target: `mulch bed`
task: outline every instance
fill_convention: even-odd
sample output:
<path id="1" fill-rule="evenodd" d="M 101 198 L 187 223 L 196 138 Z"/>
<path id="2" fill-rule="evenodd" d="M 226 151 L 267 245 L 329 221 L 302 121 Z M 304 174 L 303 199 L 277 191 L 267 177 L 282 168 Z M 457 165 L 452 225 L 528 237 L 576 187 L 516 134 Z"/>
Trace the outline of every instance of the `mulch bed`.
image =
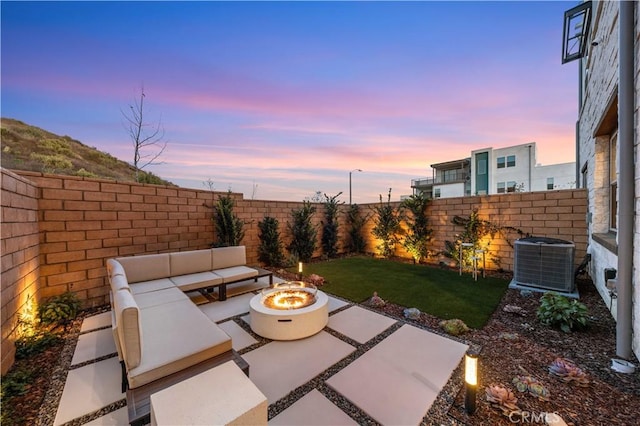
<path id="1" fill-rule="evenodd" d="M 638 371 L 633 374 L 617 373 L 611 369 L 611 358 L 616 358 L 616 324 L 608 309 L 592 283 L 590 279 L 578 279 L 577 284 L 580 294 L 580 301 L 588 307 L 591 323 L 587 330 L 568 333 L 542 326 L 536 319 L 536 311 L 540 303 L 541 293 L 522 293 L 517 290 L 508 290 L 486 326 L 479 330 L 473 330 L 460 337 L 481 346 L 477 411 L 471 416 L 464 411 L 464 388 L 459 392 L 449 411 L 449 415 L 462 424 L 477 425 L 510 425 L 516 423 L 540 423 L 543 413 L 557 413 L 569 425 L 637 425 L 640 403 L 640 375 Z M 517 404 L 525 418 L 514 415 L 510 418 L 494 408 L 485 399 L 484 388 L 491 384 L 501 384 L 512 390 L 518 400 Z M 590 383 L 586 388 L 563 382 L 548 372 L 549 365 L 558 357 L 569 359 L 587 373 Z M 531 395 L 518 392 L 512 382 L 514 377 L 525 374 L 535 376 L 550 392 L 550 401 L 542 401 Z M 431 328 L 439 329 L 439 319 L 423 313 L 417 322 Z M 404 307 L 388 304 L 380 309 L 386 313 L 399 317 L 403 315 Z M 523 316 L 502 310 L 507 305 L 516 305 L 524 310 Z M 638 364 L 635 358 L 631 362 Z"/>
<path id="2" fill-rule="evenodd" d="M 477 412 L 470 416 L 464 412 L 464 389 L 458 393 L 449 410 L 449 416 L 452 423 L 475 425 L 511 425 L 516 418 L 510 419 L 491 406 L 484 397 L 484 387 L 490 384 L 502 384 L 512 390 L 518 399 L 517 405 L 530 420 L 520 419 L 519 423 L 533 423 L 541 413 L 558 413 L 568 425 L 637 425 L 640 402 L 640 373 L 624 374 L 611 371 L 611 358 L 616 358 L 615 323 L 603 301 L 589 279 L 579 279 L 577 283 L 580 294 L 580 301 L 588 307 L 592 325 L 585 331 L 566 333 L 543 326 L 536 321 L 535 314 L 541 293 L 522 294 L 516 290 L 508 290 L 486 326 L 478 330 L 473 330 L 460 337 L 481 347 Z M 25 363 L 39 372 L 25 395 L 3 402 L 3 423 L 22 425 L 34 424 L 54 370 L 58 363 L 64 345 L 58 345 L 36 356 L 16 362 L 14 368 L 23 368 Z M 588 374 L 590 384 L 586 387 L 579 387 L 562 381 L 548 373 L 548 366 L 557 356 L 571 360 Z M 540 380 L 550 391 L 550 401 L 544 402 L 532 396 L 518 392 L 512 382 L 513 378 L 525 371 Z M 389 303 L 378 309 L 389 315 L 403 319 L 404 307 Z M 439 329 L 440 319 L 423 313 L 416 322 L 433 329 Z M 517 305 L 525 311 L 524 316 L 502 310 L 507 305 Z M 69 338 L 77 338 L 77 329 Z M 5 417 L 11 410 L 15 415 Z"/>

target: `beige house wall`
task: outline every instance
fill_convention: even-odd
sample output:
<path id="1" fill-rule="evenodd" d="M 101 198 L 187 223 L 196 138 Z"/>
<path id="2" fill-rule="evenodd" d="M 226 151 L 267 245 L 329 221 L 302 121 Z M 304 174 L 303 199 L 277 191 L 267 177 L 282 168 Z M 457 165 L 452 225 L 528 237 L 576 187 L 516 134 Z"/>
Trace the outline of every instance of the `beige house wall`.
<path id="1" fill-rule="evenodd" d="M 588 204 L 588 240 L 592 261 L 590 265 L 590 274 L 606 305 L 610 306 L 613 317 L 617 316 L 617 299 L 612 300 L 605 281 L 604 268 L 618 268 L 617 241 L 617 233 L 610 231 L 610 171 L 609 167 L 611 155 L 610 144 L 611 135 L 617 130 L 617 100 L 619 65 L 619 2 L 597 1 L 593 3 L 593 18 L 590 40 L 599 40 L 597 46 L 590 46 L 587 57 L 582 60 L 583 78 L 583 100 L 580 111 L 579 126 L 579 154 L 578 165 L 584 172 Z M 635 212 L 640 211 L 640 153 L 638 149 L 638 135 L 640 131 L 639 98 L 640 80 L 640 33 L 638 25 L 640 21 L 640 8 L 636 3 L 635 12 L 635 104 L 634 108 L 635 124 L 634 144 L 635 148 Z M 632 288 L 633 318 L 633 348 L 636 355 L 640 356 L 640 310 L 638 291 L 640 255 L 640 218 L 635 214 Z M 618 182 L 618 186 L 633 184 L 629 182 Z M 620 170 L 615 170 L 613 174 L 618 175 Z"/>

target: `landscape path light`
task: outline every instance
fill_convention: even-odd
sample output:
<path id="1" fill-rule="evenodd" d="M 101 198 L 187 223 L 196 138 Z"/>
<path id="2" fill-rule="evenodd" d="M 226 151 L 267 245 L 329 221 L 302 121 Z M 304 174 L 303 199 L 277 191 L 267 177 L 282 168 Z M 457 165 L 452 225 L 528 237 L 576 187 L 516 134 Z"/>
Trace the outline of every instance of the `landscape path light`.
<path id="1" fill-rule="evenodd" d="M 465 355 L 465 402 L 464 400 L 465 411 L 469 414 L 473 414 L 476 410 L 476 399 L 478 384 L 478 355 L 472 351 L 468 351 Z"/>

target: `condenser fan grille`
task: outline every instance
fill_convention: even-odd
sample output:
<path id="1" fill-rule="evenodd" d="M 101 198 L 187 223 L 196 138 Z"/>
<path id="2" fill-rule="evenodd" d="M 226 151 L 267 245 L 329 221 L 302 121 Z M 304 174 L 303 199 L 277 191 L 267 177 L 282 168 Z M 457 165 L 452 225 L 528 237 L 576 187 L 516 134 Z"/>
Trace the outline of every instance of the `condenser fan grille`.
<path id="1" fill-rule="evenodd" d="M 515 283 L 522 286 L 534 287 L 562 292 L 572 292 L 574 288 L 573 263 L 575 246 L 572 242 L 555 239 L 535 237 L 519 239 L 515 242 L 514 277 Z"/>

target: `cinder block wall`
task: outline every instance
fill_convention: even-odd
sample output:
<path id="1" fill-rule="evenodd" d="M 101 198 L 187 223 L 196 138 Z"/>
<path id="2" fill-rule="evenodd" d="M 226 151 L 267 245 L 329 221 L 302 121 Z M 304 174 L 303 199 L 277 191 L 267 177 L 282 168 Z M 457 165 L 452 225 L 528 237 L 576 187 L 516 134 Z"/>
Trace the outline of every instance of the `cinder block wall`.
<path id="1" fill-rule="evenodd" d="M 0 175 L 2 193 L 0 198 L 1 202 L 1 264 L 1 373 L 5 374 L 13 363 L 15 352 L 13 342 L 16 336 L 16 330 L 18 314 L 24 310 L 29 299 L 33 299 L 33 306 L 37 305 L 39 294 L 39 246 L 38 207 L 39 189 L 31 182 L 13 173 L 2 169 Z"/>
<path id="2" fill-rule="evenodd" d="M 428 212 L 430 226 L 433 230 L 433 250 L 445 250 L 445 240 L 454 240 L 456 235 L 463 231 L 462 227 L 454 225 L 452 221 L 454 216 L 468 218 L 474 209 L 478 211 L 479 218 L 503 227 L 513 227 L 533 236 L 556 238 L 574 242 L 576 247 L 574 263 L 579 264 L 586 253 L 587 240 L 586 221 L 586 193 L 584 189 L 563 190 L 523 193 L 516 193 L 435 200 L 429 205 Z M 514 232 L 506 232 L 503 237 L 498 233 L 490 243 L 489 250 L 500 262 L 488 264 L 490 268 L 502 268 L 508 271 L 513 270 L 514 255 L 512 245 L 519 236 Z"/>
<path id="3" fill-rule="evenodd" d="M 3 344 L 13 331 L 19 308 L 30 294 L 37 300 L 71 291 L 78 295 L 86 307 L 108 304 L 108 286 L 105 263 L 110 257 L 208 248 L 215 241 L 212 206 L 221 194 L 208 191 L 26 172 L 10 172 L 3 170 L 2 197 L 3 216 L 2 231 L 2 304 L 3 370 L 5 351 L 14 346 Z M 586 195 L 584 190 L 561 190 L 556 191 L 442 199 L 432 201 L 427 210 L 433 234 L 431 250 L 435 253 L 445 250 L 445 240 L 453 240 L 463 229 L 451 223 L 454 216 L 467 217 L 476 208 L 480 218 L 505 226 L 512 226 L 534 235 L 565 239 L 576 242 L 576 262 L 583 258 L 586 248 Z M 301 202 L 258 200 L 244 200 L 241 194 L 232 194 L 237 203 L 234 211 L 245 223 L 245 237 L 241 244 L 246 245 L 248 264 L 258 264 L 258 222 L 268 215 L 278 219 L 285 248 L 291 240 L 286 226 L 291 220 L 291 210 L 303 207 Z M 497 238 L 489 246 L 493 255 L 500 259 L 500 263 L 487 266 L 509 270 L 513 269 L 513 249 L 505 239 Z M 361 213 L 372 215 L 364 228 L 368 251 L 373 253 L 378 243 L 371 234 L 375 203 L 361 205 Z M 321 224 L 324 219 L 323 204 L 315 204 L 316 210 L 313 221 L 318 230 L 316 256 L 321 256 Z M 340 217 L 339 238 L 341 251 L 346 241 L 347 227 L 343 213 Z M 410 258 L 399 243 L 396 255 Z M 518 235 L 508 235 L 511 243 Z M 345 212 L 349 206 L 343 205 L 340 211 Z M 430 261 L 439 261 L 435 255 Z"/>

